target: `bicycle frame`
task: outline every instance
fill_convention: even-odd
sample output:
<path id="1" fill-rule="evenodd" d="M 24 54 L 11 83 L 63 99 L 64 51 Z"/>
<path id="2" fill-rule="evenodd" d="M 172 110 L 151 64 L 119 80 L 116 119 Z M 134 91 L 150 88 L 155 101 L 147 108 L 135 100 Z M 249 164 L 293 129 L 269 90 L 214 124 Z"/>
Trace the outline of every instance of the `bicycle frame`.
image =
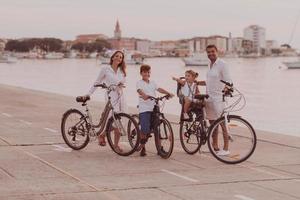
<path id="1" fill-rule="evenodd" d="M 93 122 L 92 116 L 89 110 L 87 102 L 82 105 L 85 106 L 85 112 L 86 110 L 85 118 L 91 126 L 91 128 L 92 132 L 89 131 L 90 136 L 96 136 L 95 128 L 100 128 L 98 132 L 98 133 L 102 133 L 104 129 L 106 126 L 110 112 L 112 113 L 112 115 L 114 122 L 118 122 L 115 117 L 115 114 L 113 106 L 111 102 L 111 98 L 109 95 L 112 90 L 111 88 L 108 88 L 107 91 L 108 100 L 105 106 L 100 118 L 99 123 L 95 125 Z M 117 123 L 115 124 L 119 127 L 117 128 L 125 129 L 119 123 Z M 125 130 L 121 131 L 124 132 L 124 131 Z"/>
<path id="2" fill-rule="evenodd" d="M 244 99 L 245 102 L 245 99 L 241 92 L 234 87 L 231 88 L 233 88 L 232 92 L 233 90 L 237 91 L 238 95 L 240 96 L 238 100 L 236 101 L 231 105 L 229 105 L 228 100 L 229 96 L 224 94 L 223 95 L 223 102 L 225 103 L 225 107 L 220 117 L 224 117 L 225 118 L 224 122 L 225 120 L 225 129 L 228 135 L 230 141 L 233 141 L 233 137 L 230 133 L 229 127 L 228 124 L 229 120 L 228 117 L 232 111 L 235 106 L 239 103 L 241 99 Z M 233 96 L 231 95 L 230 95 L 231 97 Z M 243 107 L 245 105 L 244 103 Z"/>

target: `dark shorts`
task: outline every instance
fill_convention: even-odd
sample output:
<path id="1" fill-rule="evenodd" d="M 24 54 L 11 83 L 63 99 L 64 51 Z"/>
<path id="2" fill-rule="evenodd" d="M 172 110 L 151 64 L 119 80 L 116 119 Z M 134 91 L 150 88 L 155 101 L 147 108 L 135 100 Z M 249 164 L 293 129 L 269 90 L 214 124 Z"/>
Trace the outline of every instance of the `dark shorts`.
<path id="1" fill-rule="evenodd" d="M 139 117 L 141 129 L 141 132 L 145 134 L 149 134 L 151 130 L 151 118 L 152 112 L 142 112 L 144 113 L 139 113 Z"/>

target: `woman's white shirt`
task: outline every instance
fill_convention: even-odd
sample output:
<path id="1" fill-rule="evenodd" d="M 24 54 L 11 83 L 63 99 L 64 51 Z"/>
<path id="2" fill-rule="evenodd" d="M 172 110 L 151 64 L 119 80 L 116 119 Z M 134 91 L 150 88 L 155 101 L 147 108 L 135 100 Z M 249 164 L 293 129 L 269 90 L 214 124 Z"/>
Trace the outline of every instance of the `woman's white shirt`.
<path id="1" fill-rule="evenodd" d="M 98 88 L 93 85 L 105 83 L 108 86 L 113 85 L 117 85 L 121 83 L 125 84 L 125 75 L 121 70 L 119 67 L 116 72 L 115 72 L 111 66 L 106 66 L 101 69 L 101 70 L 96 80 L 90 89 L 88 93 L 88 95 L 92 95 L 95 91 Z M 117 88 L 116 90 L 111 92 L 110 95 L 112 104 L 116 112 L 124 112 L 126 109 L 125 100 L 122 88 Z M 107 97 L 106 95 L 106 99 L 107 101 Z"/>

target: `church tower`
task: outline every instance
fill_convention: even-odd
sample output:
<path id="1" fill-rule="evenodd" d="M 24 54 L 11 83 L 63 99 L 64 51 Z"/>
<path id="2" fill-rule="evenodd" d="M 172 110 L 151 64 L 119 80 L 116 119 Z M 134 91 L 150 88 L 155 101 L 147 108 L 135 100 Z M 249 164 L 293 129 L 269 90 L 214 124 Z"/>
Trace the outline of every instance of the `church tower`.
<path id="1" fill-rule="evenodd" d="M 119 23 L 119 21 L 117 20 L 114 32 L 114 38 L 119 39 L 121 38 L 121 31 Z"/>

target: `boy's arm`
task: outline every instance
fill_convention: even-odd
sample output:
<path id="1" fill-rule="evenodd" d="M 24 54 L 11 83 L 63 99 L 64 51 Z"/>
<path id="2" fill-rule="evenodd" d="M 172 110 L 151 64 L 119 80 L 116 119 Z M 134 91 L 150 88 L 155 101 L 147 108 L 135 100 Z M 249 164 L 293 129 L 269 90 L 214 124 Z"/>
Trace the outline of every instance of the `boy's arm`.
<path id="1" fill-rule="evenodd" d="M 163 94 L 170 95 L 170 97 L 173 97 L 175 95 L 171 93 L 162 88 L 157 88 L 157 91 Z"/>
<path id="2" fill-rule="evenodd" d="M 171 78 L 180 84 L 183 85 L 185 84 L 185 80 L 174 77 Z"/>
<path id="3" fill-rule="evenodd" d="M 137 89 L 138 94 L 144 99 L 142 100 L 146 100 L 150 97 L 144 93 L 141 89 Z"/>

